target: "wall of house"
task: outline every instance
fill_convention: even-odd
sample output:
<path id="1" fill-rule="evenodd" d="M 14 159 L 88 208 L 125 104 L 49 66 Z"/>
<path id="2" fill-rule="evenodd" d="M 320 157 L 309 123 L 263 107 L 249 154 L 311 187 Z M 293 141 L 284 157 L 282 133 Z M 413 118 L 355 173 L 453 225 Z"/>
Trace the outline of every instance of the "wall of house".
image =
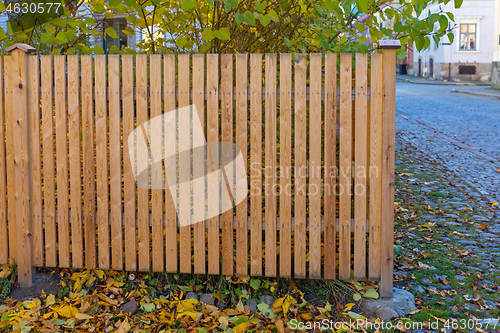
<path id="1" fill-rule="evenodd" d="M 441 80 L 464 81 L 480 81 L 487 82 L 491 81 L 493 50 L 495 11 L 495 0 L 465 0 L 460 8 L 455 10 L 453 1 L 442 7 L 443 11 L 448 11 L 454 14 L 456 26 L 453 30 L 455 37 L 452 44 L 447 37 L 443 38 L 437 46 L 432 41 L 430 47 L 426 50 L 419 52 L 415 49 L 413 75 L 418 75 L 418 63 L 420 58 L 421 64 L 421 75 L 432 79 Z M 476 24 L 476 50 L 460 50 L 460 24 Z M 460 66 L 473 66 L 476 70 L 476 74 L 460 74 L 459 71 Z M 434 5 L 429 8 L 432 13 L 437 12 L 441 9 L 436 5 Z M 431 59 L 434 61 L 431 70 Z"/>
<path id="2" fill-rule="evenodd" d="M 493 87 L 491 88 L 500 89 L 500 1 L 495 1 L 495 20 L 493 32 L 493 46 L 492 77 L 491 82 Z"/>

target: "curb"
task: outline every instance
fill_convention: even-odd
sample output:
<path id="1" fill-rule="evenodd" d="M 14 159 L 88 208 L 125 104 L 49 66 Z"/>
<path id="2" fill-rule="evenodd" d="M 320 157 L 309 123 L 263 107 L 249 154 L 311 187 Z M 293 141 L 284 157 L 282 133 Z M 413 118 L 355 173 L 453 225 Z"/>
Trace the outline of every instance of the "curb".
<path id="1" fill-rule="evenodd" d="M 500 95 L 498 94 L 491 94 L 487 93 L 475 92 L 460 90 L 452 89 L 452 92 L 455 93 L 460 93 L 473 95 L 485 97 L 489 97 L 496 98 L 500 99 Z"/>
<path id="2" fill-rule="evenodd" d="M 461 86 L 491 86 L 491 84 L 487 83 L 475 83 L 449 82 L 443 82 L 439 81 L 439 83 L 437 82 L 432 81 L 424 82 L 418 82 L 407 79 L 396 77 L 397 80 L 399 80 L 414 84 L 431 85 L 454 86 L 452 85 Z"/>

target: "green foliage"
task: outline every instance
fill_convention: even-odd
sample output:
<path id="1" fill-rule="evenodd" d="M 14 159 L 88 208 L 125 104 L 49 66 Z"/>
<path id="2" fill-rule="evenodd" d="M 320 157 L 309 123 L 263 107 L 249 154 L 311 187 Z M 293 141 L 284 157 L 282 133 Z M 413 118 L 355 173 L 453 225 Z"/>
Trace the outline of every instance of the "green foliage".
<path id="1" fill-rule="evenodd" d="M 380 0 L 291 0 L 273 1 L 237 0 L 110 0 L 76 0 L 69 3 L 64 10 L 43 24 L 21 29 L 16 32 L 10 27 L 8 33 L 0 29 L 0 44 L 7 46 L 16 42 L 29 43 L 43 53 L 76 54 L 105 53 L 101 46 L 91 46 L 89 38 L 105 36 L 118 39 L 117 30 L 105 27 L 103 35 L 103 21 L 119 16 L 127 19 L 127 26 L 122 32 L 130 36 L 134 34 L 134 28 L 142 29 L 146 37 L 136 45 L 140 53 L 184 53 L 189 52 L 206 53 L 263 52 L 323 52 L 327 51 L 344 52 L 368 52 L 382 38 L 398 38 L 403 46 L 398 52 L 399 58 L 406 55 L 405 45 L 415 45 L 420 50 L 429 46 L 432 38 L 435 42 L 446 35 L 453 40 L 453 35 L 448 29 L 454 19 L 452 14 L 441 11 L 431 14 L 428 8 L 431 4 L 443 5 L 452 0 L 399 0 L 390 7 Z M 120 50 L 115 46 L 109 53 L 128 53 L 132 50 Z M 455 6 L 460 6 L 463 0 L 454 0 Z M 22 19 L 18 22 L 22 27 Z"/>

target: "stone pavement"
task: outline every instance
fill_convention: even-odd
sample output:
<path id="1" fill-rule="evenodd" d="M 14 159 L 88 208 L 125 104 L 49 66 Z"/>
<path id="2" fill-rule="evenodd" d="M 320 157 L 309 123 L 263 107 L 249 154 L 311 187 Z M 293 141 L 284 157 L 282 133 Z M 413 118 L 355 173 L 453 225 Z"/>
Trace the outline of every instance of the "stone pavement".
<path id="1" fill-rule="evenodd" d="M 491 84 L 487 82 L 477 81 L 467 81 L 459 82 L 453 81 L 447 82 L 443 81 L 431 80 L 425 77 L 421 77 L 410 75 L 404 75 L 396 74 L 396 79 L 404 81 L 417 84 L 436 85 L 443 85 L 466 86 L 491 86 Z"/>

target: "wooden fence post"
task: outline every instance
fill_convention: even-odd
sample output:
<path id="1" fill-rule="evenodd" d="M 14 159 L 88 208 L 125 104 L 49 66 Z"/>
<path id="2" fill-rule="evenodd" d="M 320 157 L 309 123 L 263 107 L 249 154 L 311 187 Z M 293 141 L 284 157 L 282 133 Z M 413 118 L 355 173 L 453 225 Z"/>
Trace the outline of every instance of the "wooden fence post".
<path id="1" fill-rule="evenodd" d="M 381 244 L 381 279 L 379 292 L 381 297 L 393 297 L 393 269 L 394 253 L 393 249 L 394 239 L 394 201 L 395 179 L 395 80 L 396 52 L 401 46 L 399 40 L 385 40 L 379 42 L 379 49 L 382 49 L 383 57 L 383 110 L 382 127 L 383 131 L 382 148 L 382 212 L 381 235 L 382 239 Z"/>
<path id="2" fill-rule="evenodd" d="M 12 53 L 12 76 L 11 87 L 13 94 L 13 109 L 6 112 L 13 112 L 14 128 L 14 146 L 15 190 L 16 225 L 18 280 L 21 286 L 32 286 L 34 272 L 32 254 L 32 238 L 30 204 L 29 148 L 28 133 L 29 129 L 28 114 L 27 73 L 27 54 L 37 51 L 27 44 L 14 44 L 5 51 Z"/>

